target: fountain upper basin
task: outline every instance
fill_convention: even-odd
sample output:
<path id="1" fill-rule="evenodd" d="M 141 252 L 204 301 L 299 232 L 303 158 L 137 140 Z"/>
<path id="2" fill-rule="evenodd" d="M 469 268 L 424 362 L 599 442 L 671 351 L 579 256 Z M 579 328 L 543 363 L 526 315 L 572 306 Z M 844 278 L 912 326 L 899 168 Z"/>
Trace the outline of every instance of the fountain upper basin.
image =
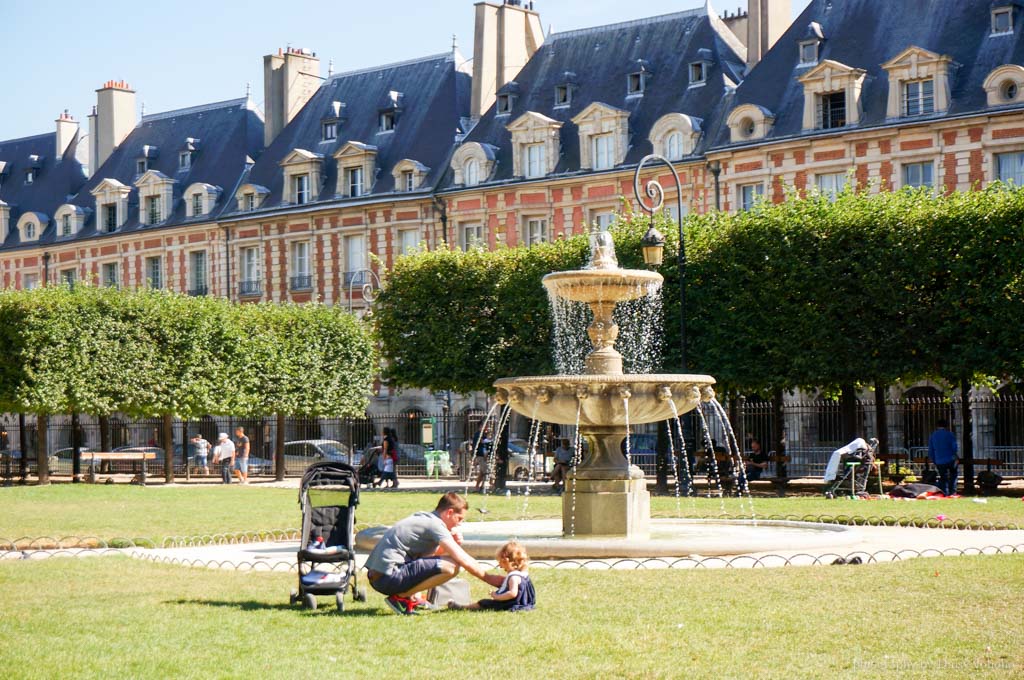
<path id="1" fill-rule="evenodd" d="M 659 273 L 650 271 L 600 268 L 550 273 L 543 278 L 543 283 L 549 292 L 561 298 L 578 302 L 591 303 L 612 303 L 639 298 L 647 294 L 649 285 L 661 285 L 663 278 Z"/>
<path id="2" fill-rule="evenodd" d="M 711 389 L 716 380 L 710 376 L 698 374 L 580 374 L 505 378 L 495 381 L 498 402 L 510 404 L 515 411 L 527 417 L 553 423 L 587 426 L 620 426 L 658 422 L 692 410 L 704 399 L 713 396 Z M 626 402 L 628 398 L 628 419 Z"/>

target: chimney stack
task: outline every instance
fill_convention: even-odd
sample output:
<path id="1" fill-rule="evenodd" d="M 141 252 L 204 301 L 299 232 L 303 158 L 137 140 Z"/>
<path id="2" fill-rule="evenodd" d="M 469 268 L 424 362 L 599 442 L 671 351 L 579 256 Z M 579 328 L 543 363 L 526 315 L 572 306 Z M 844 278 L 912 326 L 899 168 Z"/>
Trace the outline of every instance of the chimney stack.
<path id="1" fill-rule="evenodd" d="M 763 58 L 764 54 L 770 49 L 790 25 L 791 21 L 791 0 L 748 0 L 747 40 L 746 38 L 748 71 Z"/>
<path id="2" fill-rule="evenodd" d="M 276 137 L 317 91 L 321 84 L 319 60 L 315 53 L 307 49 L 293 48 L 289 47 L 285 50 L 279 49 L 277 54 L 264 56 L 264 116 L 265 146 L 269 146 Z"/>
<path id="3" fill-rule="evenodd" d="M 56 120 L 56 137 L 55 158 L 57 162 L 61 161 L 63 156 L 78 133 L 79 125 L 69 113 L 66 108 Z"/>
<path id="4" fill-rule="evenodd" d="M 518 0 L 504 0 L 497 6 L 488 2 L 475 3 L 474 58 L 471 103 L 471 116 L 475 121 L 494 103 L 497 90 L 515 77 L 545 40 L 539 16 L 533 9 L 532 1 L 524 5 Z"/>
<path id="5" fill-rule="evenodd" d="M 135 127 L 135 92 L 124 80 L 116 81 L 111 80 L 104 83 L 103 87 L 97 90 L 97 104 L 89 118 L 90 122 L 91 149 L 90 160 L 92 171 L 96 172 Z"/>

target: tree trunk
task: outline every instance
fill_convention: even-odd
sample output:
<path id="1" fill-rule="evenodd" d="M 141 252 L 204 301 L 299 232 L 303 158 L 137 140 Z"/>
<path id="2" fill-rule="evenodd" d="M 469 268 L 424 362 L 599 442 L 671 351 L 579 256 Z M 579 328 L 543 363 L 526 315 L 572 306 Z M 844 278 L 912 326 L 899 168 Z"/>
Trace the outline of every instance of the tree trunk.
<path id="1" fill-rule="evenodd" d="M 162 420 L 162 434 L 164 453 L 164 466 L 165 482 L 169 484 L 174 482 L 174 453 L 173 430 L 173 415 L 169 414 L 164 414 Z"/>
<path id="2" fill-rule="evenodd" d="M 506 421 L 503 429 L 498 433 L 495 442 L 494 440 L 496 462 L 497 468 L 495 472 L 495 490 L 505 490 L 507 483 L 507 473 L 509 454 L 508 447 L 510 424 Z"/>
<path id="3" fill-rule="evenodd" d="M 656 471 L 656 484 L 655 491 L 658 493 L 667 493 L 668 488 L 669 456 L 670 439 L 669 434 L 670 421 L 660 421 L 657 427 L 655 473 Z"/>
<path id="4" fill-rule="evenodd" d="M 843 384 L 841 388 L 840 406 L 843 441 L 848 442 L 860 436 L 857 420 L 857 403 L 855 387 L 851 384 Z"/>
<path id="5" fill-rule="evenodd" d="M 21 454 L 19 461 L 19 475 L 21 479 L 21 483 L 25 485 L 27 474 L 28 440 L 24 413 L 19 412 L 18 418 L 19 434 L 19 450 Z"/>
<path id="6" fill-rule="evenodd" d="M 881 380 L 876 380 L 874 384 L 877 437 L 879 442 L 878 451 L 879 454 L 888 454 L 889 450 L 888 421 L 887 418 L 887 401 L 886 399 L 887 387 Z"/>
<path id="7" fill-rule="evenodd" d="M 109 453 L 111 444 L 110 441 L 110 433 L 109 416 L 99 416 L 98 421 L 100 437 L 100 451 Z"/>
<path id="8" fill-rule="evenodd" d="M 40 485 L 45 485 L 50 483 L 48 461 L 48 432 L 49 418 L 47 414 L 37 414 L 37 471 L 38 481 Z"/>
<path id="9" fill-rule="evenodd" d="M 72 453 L 72 464 L 73 483 L 81 483 L 81 451 L 82 441 L 80 427 L 79 416 L 77 412 L 73 412 L 71 421 L 72 425 L 71 439 Z"/>
<path id="10" fill-rule="evenodd" d="M 772 391 L 772 439 L 771 446 L 777 455 L 785 455 L 786 451 L 784 409 L 784 394 L 783 389 L 779 388 Z M 777 463 L 776 468 L 778 477 L 787 477 L 787 472 L 784 464 Z"/>
<path id="11" fill-rule="evenodd" d="M 284 446 L 285 440 L 285 415 L 279 412 L 276 416 L 276 424 L 274 454 L 275 479 L 283 482 L 285 475 Z"/>
<path id="12" fill-rule="evenodd" d="M 970 395 L 971 385 L 969 379 L 963 378 L 960 385 L 961 399 L 961 412 L 962 448 L 961 455 L 963 464 L 964 482 L 964 492 L 966 496 L 975 494 L 973 454 L 973 422 Z"/>

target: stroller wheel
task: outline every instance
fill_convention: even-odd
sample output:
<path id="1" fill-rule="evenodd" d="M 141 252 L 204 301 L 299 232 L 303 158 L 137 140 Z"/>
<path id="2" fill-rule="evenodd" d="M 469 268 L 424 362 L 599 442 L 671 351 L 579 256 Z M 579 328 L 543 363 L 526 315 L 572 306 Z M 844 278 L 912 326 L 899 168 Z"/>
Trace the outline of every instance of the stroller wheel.
<path id="1" fill-rule="evenodd" d="M 365 587 L 359 587 L 355 589 L 353 596 L 355 601 L 362 602 L 366 602 L 367 598 L 367 593 Z"/>
<path id="2" fill-rule="evenodd" d="M 337 608 L 339 612 L 344 612 L 345 607 L 344 600 L 344 596 L 343 591 L 340 590 L 336 592 L 336 602 Z"/>
<path id="3" fill-rule="evenodd" d="M 299 594 L 296 589 L 292 589 L 290 593 L 289 600 L 290 604 L 292 605 L 296 604 L 299 600 Z"/>
<path id="4" fill-rule="evenodd" d="M 303 604 L 305 608 L 313 610 L 317 610 L 317 600 L 315 596 L 311 594 L 307 593 L 303 599 Z"/>

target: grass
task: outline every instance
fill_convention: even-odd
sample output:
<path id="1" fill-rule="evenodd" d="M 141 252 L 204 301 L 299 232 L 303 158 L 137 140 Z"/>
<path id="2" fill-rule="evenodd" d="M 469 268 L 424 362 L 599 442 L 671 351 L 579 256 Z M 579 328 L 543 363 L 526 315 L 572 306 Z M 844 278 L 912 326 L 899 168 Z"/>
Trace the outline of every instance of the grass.
<path id="1" fill-rule="evenodd" d="M 1024 605 L 1024 559 L 1012 555 L 921 559 L 876 565 L 748 570 L 595 571 L 535 569 L 539 608 L 533 613 L 441 612 L 409 618 L 392 615 L 376 594 L 339 615 L 324 597 L 316 613 L 289 606 L 286 598 L 295 576 L 272 573 L 245 573 L 166 566 L 119 557 L 0 562 L 0 664 L 6 678 L 168 677 L 173 678 L 270 677 L 549 677 L 629 677 L 788 678 L 799 677 L 1020 677 L 1024 672 L 1024 635 L 1017 619 Z M 473 583 L 474 596 L 484 595 L 483 584 Z"/>
<path id="2" fill-rule="evenodd" d="M 61 484 L 42 487 L 0 488 L 0 504 L 4 508 L 0 522 L 0 539 L 94 537 L 107 541 L 122 539 L 159 543 L 166 538 L 249 532 L 272 532 L 298 528 L 300 517 L 296 489 L 233 485 L 172 486 L 86 485 Z M 754 498 L 753 509 L 758 516 L 905 518 L 927 521 L 944 514 L 949 522 L 960 521 L 1024 526 L 1024 503 L 1012 497 L 991 497 L 983 505 L 967 499 L 935 501 L 861 501 L 804 496 L 783 498 Z M 473 521 L 560 516 L 561 498 L 535 491 L 529 498 L 470 495 L 471 508 L 486 508 L 486 515 L 469 511 Z M 364 492 L 357 516 L 360 525 L 388 524 L 415 511 L 434 506 L 437 492 Z M 660 495 L 651 499 L 654 517 L 737 517 L 750 517 L 751 500 L 743 498 L 678 498 Z"/>

